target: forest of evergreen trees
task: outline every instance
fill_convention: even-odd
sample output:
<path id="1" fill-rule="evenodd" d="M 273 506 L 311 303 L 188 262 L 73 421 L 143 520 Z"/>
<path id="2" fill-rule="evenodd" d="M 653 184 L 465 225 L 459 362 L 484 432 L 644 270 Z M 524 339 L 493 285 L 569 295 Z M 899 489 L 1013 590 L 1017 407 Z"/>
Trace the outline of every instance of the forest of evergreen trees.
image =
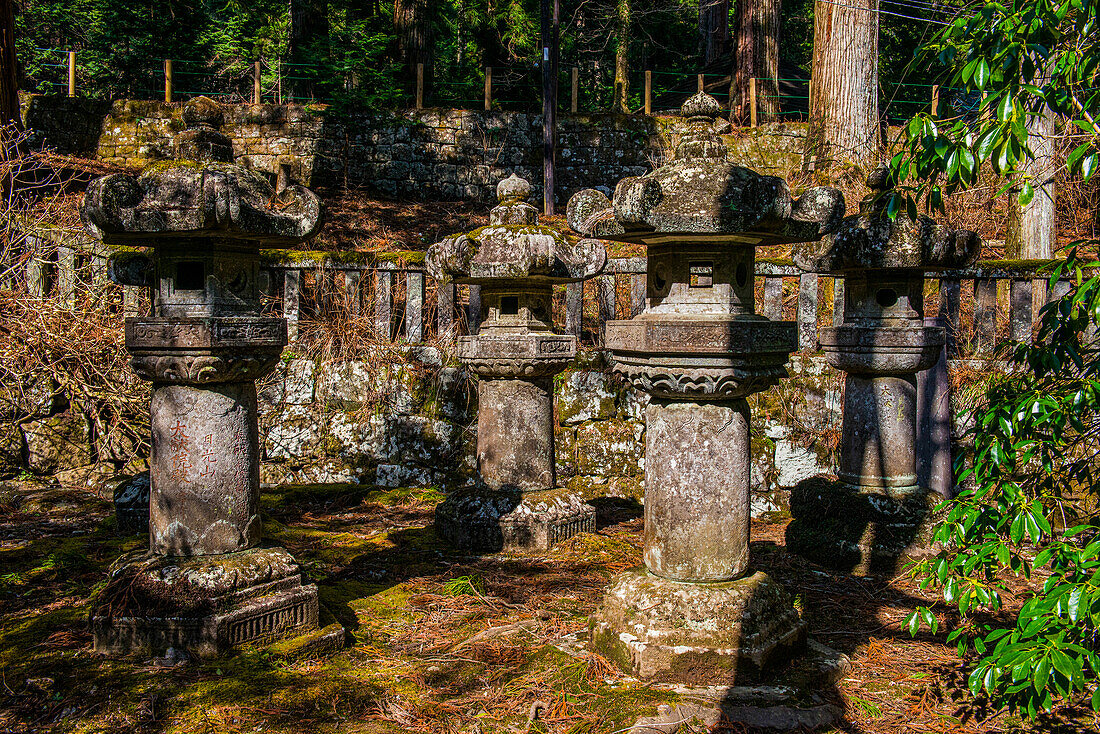
<path id="1" fill-rule="evenodd" d="M 16 5 L 16 42 L 21 90 L 64 94 L 66 51 L 77 51 L 78 85 L 82 96 L 156 98 L 163 87 L 163 59 L 174 59 L 175 86 L 181 93 L 200 92 L 245 100 L 251 96 L 253 62 L 261 60 L 264 100 L 306 99 L 377 109 L 410 103 L 417 63 L 425 64 L 429 101 L 438 105 L 473 106 L 482 99 L 484 66 L 493 66 L 494 97 L 502 108 L 530 107 L 539 100 L 540 0 L 94 0 L 24 0 Z M 761 32 L 778 51 L 779 77 L 808 80 L 813 49 L 814 0 L 772 0 L 740 8 L 735 0 L 560 0 L 561 85 L 567 85 L 572 66 L 579 69 L 581 110 L 639 109 L 644 70 L 653 70 L 655 91 L 694 88 L 696 73 L 707 72 L 707 81 L 720 88 L 723 79 L 747 69 L 745 49 L 761 43 Z M 898 83 L 919 81 L 906 72 L 914 49 L 935 25 L 913 20 L 943 18 L 948 6 L 911 0 L 883 0 L 879 14 L 880 98 L 927 101 L 927 92 L 897 87 Z M 760 30 L 760 12 L 778 15 L 778 28 Z M 615 97 L 617 68 L 620 81 L 625 78 L 624 98 Z"/>

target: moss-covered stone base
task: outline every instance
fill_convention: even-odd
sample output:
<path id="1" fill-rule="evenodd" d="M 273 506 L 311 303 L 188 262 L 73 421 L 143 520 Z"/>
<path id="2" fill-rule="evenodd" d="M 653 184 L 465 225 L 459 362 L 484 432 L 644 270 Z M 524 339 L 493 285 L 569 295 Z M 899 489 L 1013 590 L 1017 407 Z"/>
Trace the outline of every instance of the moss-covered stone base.
<path id="1" fill-rule="evenodd" d="M 801 482 L 791 491 L 792 520 L 786 530 L 786 542 L 789 549 L 810 560 L 832 569 L 857 575 L 893 575 L 902 570 L 909 560 L 933 553 L 932 534 L 936 519 L 932 510 L 939 501 L 938 495 L 921 494 L 907 497 L 892 497 L 882 493 L 866 493 L 835 479 L 819 476 Z"/>
<path id="2" fill-rule="evenodd" d="M 672 686 L 657 684 L 654 688 L 670 688 L 682 696 L 678 702 L 658 706 L 656 715 L 638 718 L 632 728 L 656 734 L 686 734 L 699 731 L 734 731 L 751 730 L 805 731 L 834 726 L 844 719 L 844 711 L 839 705 L 827 702 L 822 693 L 851 672 L 851 662 L 845 654 L 807 638 L 805 653 L 761 684 L 749 686 L 739 685 Z"/>
<path id="3" fill-rule="evenodd" d="M 91 619 L 95 651 L 114 656 L 161 656 L 171 647 L 199 657 L 213 657 L 244 643 L 261 644 L 315 630 L 318 625 L 318 594 L 316 586 L 302 583 L 302 575 L 290 554 L 281 549 L 252 549 L 237 553 L 181 559 L 147 554 L 121 558 L 113 567 L 106 587 L 98 594 Z"/>
<path id="4" fill-rule="evenodd" d="M 657 577 L 643 568 L 626 572 L 616 577 L 590 623 L 592 648 L 638 678 L 682 683 L 738 685 L 759 682 L 767 671 L 803 648 L 806 627 L 787 592 L 762 571 L 733 581 L 701 584 L 683 583 Z"/>
<path id="5" fill-rule="evenodd" d="M 589 532 L 595 529 L 595 509 L 569 490 L 564 488 L 525 492 L 477 488 L 454 491 L 435 510 L 436 533 L 458 548 L 477 551 L 542 551 L 581 532 Z"/>

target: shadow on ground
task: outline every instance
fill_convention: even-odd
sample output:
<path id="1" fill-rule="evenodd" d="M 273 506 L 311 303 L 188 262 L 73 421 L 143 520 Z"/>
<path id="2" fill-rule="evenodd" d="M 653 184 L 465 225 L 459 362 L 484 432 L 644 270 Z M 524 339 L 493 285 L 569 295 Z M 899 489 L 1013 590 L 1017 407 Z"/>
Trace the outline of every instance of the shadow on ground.
<path id="1" fill-rule="evenodd" d="M 317 582 L 325 606 L 349 631 L 349 648 L 327 659 L 285 660 L 263 649 L 243 650 L 225 659 L 162 668 L 145 661 L 111 661 L 92 654 L 86 623 L 88 600 L 115 557 L 142 544 L 141 537 L 117 537 L 105 502 L 44 501 L 18 507 L 9 502 L 0 521 L 0 731 L 188 732 L 209 731 L 337 732 L 614 732 L 678 699 L 678 695 L 633 682 L 579 644 L 562 644 L 587 631 L 587 620 L 614 574 L 641 564 L 641 506 L 628 500 L 597 499 L 598 532 L 579 535 L 541 555 L 459 555 L 441 543 L 430 526 L 438 491 L 342 487 L 283 487 L 263 492 L 267 542 L 289 548 Z M 833 575 L 785 551 L 782 524 L 755 524 L 753 528 L 754 562 L 798 596 L 813 637 L 853 657 L 853 671 L 824 697 L 844 707 L 843 731 L 877 734 L 914 730 L 977 732 L 1001 731 L 1013 724 L 1003 716 L 982 721 L 965 712 L 953 650 L 930 636 L 911 641 L 900 625 L 912 607 L 925 602 L 908 583 Z M 1090 731 L 1063 716 L 1048 726 L 1068 733 Z"/>

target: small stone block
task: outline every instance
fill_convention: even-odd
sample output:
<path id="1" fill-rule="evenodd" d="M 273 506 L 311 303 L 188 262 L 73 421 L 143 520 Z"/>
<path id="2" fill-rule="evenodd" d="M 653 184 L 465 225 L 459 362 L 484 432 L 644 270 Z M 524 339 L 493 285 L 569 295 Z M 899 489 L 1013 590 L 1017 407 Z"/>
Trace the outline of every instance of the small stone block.
<path id="1" fill-rule="evenodd" d="M 291 638 L 277 641 L 267 646 L 265 650 L 272 659 L 290 662 L 307 659 L 316 659 L 333 654 L 344 648 L 346 643 L 346 631 L 339 623 L 332 623 L 322 628 Z"/>
<path id="2" fill-rule="evenodd" d="M 933 529 L 939 519 L 933 509 L 941 498 L 936 494 L 919 493 L 908 497 L 894 497 L 881 492 L 861 491 L 843 482 L 820 476 L 805 480 L 792 489 L 790 504 L 792 519 L 786 529 L 786 544 L 788 549 L 814 562 L 837 571 L 862 576 L 891 576 L 901 571 L 909 561 L 927 556 L 937 551 L 932 541 Z"/>
<path id="3" fill-rule="evenodd" d="M 304 584 L 294 559 L 282 549 L 253 549 L 219 556 L 180 558 L 150 555 L 132 557 L 116 562 L 107 585 L 99 596 L 91 620 L 95 651 L 110 655 L 160 657 L 171 647 L 197 657 L 214 657 L 242 644 L 264 644 L 317 629 L 319 607 L 317 586 Z"/>
<path id="4" fill-rule="evenodd" d="M 607 592 L 600 607 L 590 621 L 592 648 L 639 679 L 694 684 L 711 684 L 718 679 L 731 686 L 757 682 L 769 670 L 805 645 L 805 625 L 786 590 L 761 571 L 732 581 L 713 583 L 683 583 L 657 577 L 642 568 L 619 574 Z"/>
<path id="5" fill-rule="evenodd" d="M 582 501 L 580 497 L 565 490 L 552 490 L 524 493 L 475 489 L 455 492 L 436 508 L 435 521 L 437 533 L 457 548 L 478 551 L 542 551 L 581 532 L 595 531 L 595 509 Z"/>
<path id="6" fill-rule="evenodd" d="M 148 472 L 144 472 L 132 478 L 119 483 L 114 492 L 113 498 L 116 516 L 116 528 L 120 535 L 134 535 L 149 532 L 149 506 L 150 476 Z"/>

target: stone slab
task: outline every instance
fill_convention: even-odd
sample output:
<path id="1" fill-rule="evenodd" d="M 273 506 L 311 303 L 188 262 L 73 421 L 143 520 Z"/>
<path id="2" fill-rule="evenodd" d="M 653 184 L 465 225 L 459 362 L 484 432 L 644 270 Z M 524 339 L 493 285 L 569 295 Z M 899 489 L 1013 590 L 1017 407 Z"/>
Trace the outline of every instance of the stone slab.
<path id="1" fill-rule="evenodd" d="M 458 548 L 477 551 L 527 551 L 546 550 L 556 543 L 582 532 L 595 531 L 595 509 L 583 502 L 579 496 L 564 489 L 522 493 L 482 489 L 467 489 L 454 492 L 435 509 L 435 526 L 439 535 Z"/>
<path id="2" fill-rule="evenodd" d="M 926 557 L 938 551 L 932 542 L 934 527 L 939 519 L 933 509 L 942 498 L 934 493 L 901 498 L 878 492 L 861 492 L 852 486 L 823 475 L 803 481 L 792 490 L 790 508 L 793 518 L 786 528 L 786 545 L 788 549 L 814 562 L 835 570 L 856 575 L 893 575 L 903 570 L 910 560 Z"/>
<path id="3" fill-rule="evenodd" d="M 786 590 L 761 571 L 733 581 L 692 584 L 663 579 L 640 568 L 617 575 L 590 623 L 591 647 L 639 679 L 694 684 L 710 684 L 719 679 L 730 685 L 758 682 L 767 672 L 803 648 L 806 627 Z"/>
<path id="4" fill-rule="evenodd" d="M 170 647 L 196 657 L 214 657 L 242 644 L 263 644 L 316 629 L 319 611 L 317 586 L 305 583 L 291 555 L 280 549 L 255 549 L 221 556 L 180 559 L 148 555 L 120 559 L 112 569 L 107 586 L 97 595 L 91 621 L 95 651 L 110 656 L 162 657 Z"/>

